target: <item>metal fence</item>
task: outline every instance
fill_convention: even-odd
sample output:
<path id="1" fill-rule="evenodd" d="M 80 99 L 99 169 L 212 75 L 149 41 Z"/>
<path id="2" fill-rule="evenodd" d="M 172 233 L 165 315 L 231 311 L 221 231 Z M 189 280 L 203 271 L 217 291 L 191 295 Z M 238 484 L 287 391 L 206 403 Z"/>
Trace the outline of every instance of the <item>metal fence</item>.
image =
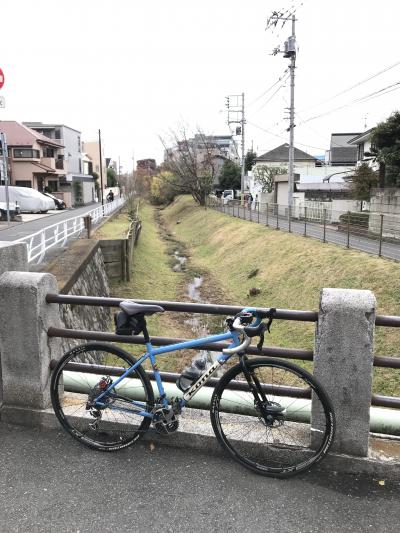
<path id="1" fill-rule="evenodd" d="M 208 304 L 199 304 L 163 301 L 143 300 L 134 299 L 136 303 L 160 305 L 167 311 L 221 315 L 234 315 L 242 310 L 244 306 L 235 306 Z M 140 336 L 130 336 L 118 335 L 108 332 L 98 332 L 50 327 L 47 334 L 51 337 L 69 338 L 76 339 L 103 341 L 133 344 L 145 344 L 144 338 Z M 119 298 L 110 298 L 53 294 L 47 294 L 46 299 L 47 303 L 109 307 L 118 307 L 123 300 Z M 313 361 L 313 350 L 275 347 L 263 347 L 260 353 L 256 347 L 251 346 L 245 351 L 251 355 L 260 355 L 307 361 Z M 318 319 L 318 313 L 313 311 L 276 309 L 275 319 L 317 323 Z M 373 394 L 371 400 L 371 405 L 376 406 L 400 409 L 400 398 Z M 373 363 L 375 367 L 382 367 L 396 369 L 400 369 L 400 357 L 375 355 Z M 400 317 L 392 316 L 377 315 L 375 325 L 382 327 L 400 327 Z M 163 346 L 185 341 L 188 339 L 163 337 L 151 337 L 152 344 L 156 346 Z M 203 347 L 205 350 L 219 351 L 229 346 L 227 343 L 214 343 Z M 168 372 L 162 375 L 168 380 L 172 381 L 177 379 L 180 375 Z"/>
<path id="2" fill-rule="evenodd" d="M 309 202 L 291 207 L 282 204 L 254 202 L 249 206 L 239 200 L 234 200 L 226 203 L 221 199 L 210 197 L 208 205 L 226 214 L 271 227 L 288 231 L 296 234 L 315 238 L 324 242 L 328 242 L 396 260 L 400 260 L 400 215 L 365 211 L 356 212 L 332 210 L 321 202 Z"/>
<path id="3" fill-rule="evenodd" d="M 83 214 L 46 227 L 32 234 L 14 241 L 17 242 L 25 242 L 28 246 L 28 263 L 41 263 L 49 250 L 58 247 L 63 247 L 70 239 L 79 237 L 79 236 L 85 228 Z M 84 217 L 90 216 L 94 225 L 98 224 L 104 217 L 108 216 L 125 203 L 125 197 L 119 197 L 112 202 L 107 203 L 85 213 Z"/>

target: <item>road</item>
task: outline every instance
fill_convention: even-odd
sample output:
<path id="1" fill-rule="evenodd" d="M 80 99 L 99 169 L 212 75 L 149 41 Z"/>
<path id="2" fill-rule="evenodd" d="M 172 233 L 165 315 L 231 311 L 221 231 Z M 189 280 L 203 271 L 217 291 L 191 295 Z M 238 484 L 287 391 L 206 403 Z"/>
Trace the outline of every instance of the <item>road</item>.
<path id="1" fill-rule="evenodd" d="M 146 442 L 116 453 L 100 453 L 84 447 L 62 432 L 54 430 L 41 431 L 0 424 L 0 528 L 2 533 L 88 533 L 151 532 L 221 532 L 334 533 L 360 532 L 387 533 L 397 532 L 400 519 L 400 482 L 387 480 L 383 484 L 368 476 L 357 476 L 314 471 L 286 480 L 261 477 L 249 472 L 227 458 L 221 456 L 151 444 Z"/>
<path id="2" fill-rule="evenodd" d="M 67 219 L 82 215 L 98 207 L 101 204 L 92 204 L 77 208 L 64 210 L 55 212 L 49 216 L 50 215 L 40 215 L 34 220 L 27 222 L 13 224 L 9 229 L 6 224 L 2 223 L 0 226 L 0 241 L 13 241 L 32 234 L 46 227 L 57 223 Z"/>
<path id="3" fill-rule="evenodd" d="M 322 241 L 324 237 L 324 229 L 322 224 L 316 223 L 292 220 L 290 229 L 294 233 L 301 235 L 315 238 Z M 375 255 L 379 255 L 379 240 L 351 234 L 349 238 L 349 248 L 355 249 Z M 341 232 L 331 226 L 326 226 L 325 235 L 325 241 L 347 247 L 347 232 Z M 386 242 L 382 242 L 381 253 L 382 257 L 400 261 L 400 244 Z M 265 213 L 258 213 L 242 207 L 239 208 L 239 218 L 250 220 L 266 225 L 267 221 Z M 273 215 L 269 215 L 268 220 L 269 227 L 289 231 L 289 224 L 287 218 Z M 232 216 L 238 216 L 238 210 L 237 206 L 226 206 L 223 208 L 216 208 Z"/>

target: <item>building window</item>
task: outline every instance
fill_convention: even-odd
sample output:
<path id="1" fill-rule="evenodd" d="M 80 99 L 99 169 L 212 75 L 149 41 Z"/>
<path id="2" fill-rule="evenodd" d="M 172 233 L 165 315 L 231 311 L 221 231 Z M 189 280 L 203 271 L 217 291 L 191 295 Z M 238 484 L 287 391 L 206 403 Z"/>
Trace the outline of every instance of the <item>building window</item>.
<path id="1" fill-rule="evenodd" d="M 80 158 L 79 160 L 79 174 L 83 173 L 82 172 L 82 166 Z"/>
<path id="2" fill-rule="evenodd" d="M 55 132 L 55 139 L 61 139 L 61 131 L 58 129 L 56 129 Z"/>
<path id="3" fill-rule="evenodd" d="M 17 180 L 15 183 L 16 186 L 23 187 L 27 187 L 31 188 L 32 186 L 32 182 L 28 180 Z"/>
<path id="4" fill-rule="evenodd" d="M 54 156 L 54 149 L 49 147 L 44 147 L 43 150 L 43 157 L 53 158 Z"/>
<path id="5" fill-rule="evenodd" d="M 48 180 L 47 187 L 46 186 L 47 191 L 45 192 L 51 192 L 49 193 L 56 192 L 58 189 L 58 182 L 54 180 Z"/>
<path id="6" fill-rule="evenodd" d="M 16 159 L 21 158 L 25 158 L 32 159 L 32 158 L 36 159 L 40 159 L 40 152 L 39 150 L 29 149 L 28 148 L 16 149 L 14 147 L 13 152 L 13 157 Z"/>
<path id="7" fill-rule="evenodd" d="M 81 152 L 81 139 L 79 135 L 78 138 L 78 152 Z"/>

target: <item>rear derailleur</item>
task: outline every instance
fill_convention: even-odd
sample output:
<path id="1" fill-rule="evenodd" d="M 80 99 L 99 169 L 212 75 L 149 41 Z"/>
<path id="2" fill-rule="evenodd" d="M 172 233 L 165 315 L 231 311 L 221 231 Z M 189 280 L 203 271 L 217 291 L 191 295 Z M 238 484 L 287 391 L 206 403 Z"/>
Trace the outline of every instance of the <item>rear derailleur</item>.
<path id="1" fill-rule="evenodd" d="M 102 406 L 97 405 L 96 401 L 99 395 L 107 389 L 112 383 L 112 379 L 109 377 L 102 377 L 98 383 L 91 389 L 88 395 L 88 399 L 86 405 L 86 409 L 94 419 L 93 421 L 89 423 L 89 427 L 94 430 L 97 430 L 99 426 L 99 422 L 102 417 L 101 409 L 102 411 L 106 405 Z M 102 401 L 106 404 L 111 403 L 112 399 L 106 395 Z"/>

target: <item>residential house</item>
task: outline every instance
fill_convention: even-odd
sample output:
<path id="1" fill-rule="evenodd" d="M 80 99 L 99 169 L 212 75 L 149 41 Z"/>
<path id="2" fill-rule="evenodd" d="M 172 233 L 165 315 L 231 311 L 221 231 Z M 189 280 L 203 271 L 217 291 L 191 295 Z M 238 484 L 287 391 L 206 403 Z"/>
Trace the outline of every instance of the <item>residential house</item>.
<path id="1" fill-rule="evenodd" d="M 277 176 L 275 180 L 276 186 L 271 194 L 262 193 L 260 187 L 255 178 L 257 174 L 257 167 L 263 166 L 284 168 L 288 169 L 289 151 L 289 144 L 285 143 L 267 152 L 256 158 L 252 171 L 252 175 L 248 180 L 248 186 L 253 195 L 258 194 L 260 202 L 271 202 L 283 205 L 287 205 L 288 191 L 288 175 Z M 294 174 L 298 176 L 296 179 L 300 180 L 301 173 L 308 174 L 312 169 L 322 166 L 322 162 L 317 158 L 295 147 L 294 150 Z"/>
<path id="2" fill-rule="evenodd" d="M 60 180 L 58 191 L 64 200 L 69 205 L 78 205 L 87 204 L 95 201 L 95 187 L 94 180 L 92 175 L 84 172 L 82 156 L 81 137 L 81 132 L 63 124 L 45 124 L 41 122 L 24 122 L 24 125 L 53 140 L 61 142 L 64 147 L 62 151 L 59 155 L 59 161 L 63 163 L 66 171 Z"/>
<path id="3" fill-rule="evenodd" d="M 146 158 L 148 159 L 137 160 L 136 165 L 137 171 L 142 171 L 150 173 L 148 174 L 153 174 L 156 172 L 157 168 L 156 160 L 151 158 Z"/>
<path id="4" fill-rule="evenodd" d="M 371 139 L 374 128 L 370 129 L 357 135 L 348 141 L 349 144 L 355 146 L 357 151 L 356 162 L 357 166 L 363 163 L 367 163 L 372 169 L 377 170 L 379 169 L 379 164 L 376 160 L 375 156 L 372 152 L 373 145 L 372 147 Z"/>
<path id="5" fill-rule="evenodd" d="M 66 174 L 66 170 L 63 158 L 61 158 L 64 148 L 64 146 L 60 140 L 51 139 L 40 133 L 22 124 L 15 121 L 0 121 L 0 129 L 6 136 L 8 148 L 8 170 L 10 178 L 10 184 L 16 186 L 31 187 L 42 192 L 45 188 L 52 192 L 58 191 L 60 187 L 60 179 Z"/>
<path id="6" fill-rule="evenodd" d="M 336 167 L 340 166 L 351 167 L 355 167 L 357 160 L 357 147 L 349 142 L 361 133 L 332 133 L 331 136 L 330 149 L 327 155 L 327 161 L 329 165 Z"/>

